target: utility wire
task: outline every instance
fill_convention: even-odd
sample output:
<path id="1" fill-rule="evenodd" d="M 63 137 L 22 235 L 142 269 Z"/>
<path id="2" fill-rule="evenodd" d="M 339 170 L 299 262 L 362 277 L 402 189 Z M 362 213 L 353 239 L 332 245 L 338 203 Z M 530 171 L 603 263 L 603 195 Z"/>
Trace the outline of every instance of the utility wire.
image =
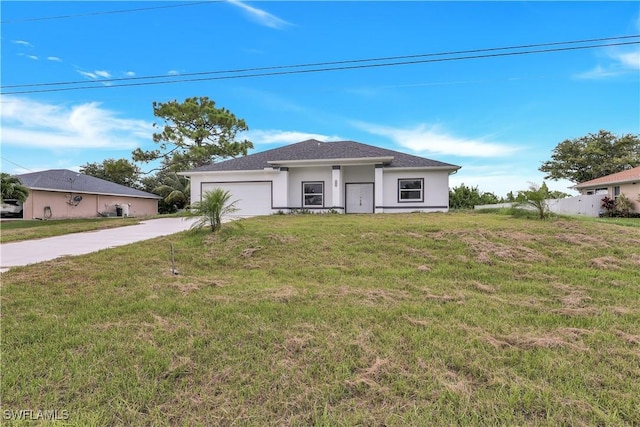
<path id="1" fill-rule="evenodd" d="M 468 54 L 486 52 L 490 52 L 520 49 L 527 49 L 543 47 L 589 43 L 640 38 L 640 35 L 629 35 L 625 36 L 555 42 L 478 49 L 407 55 L 336 61 L 297 64 L 291 65 L 274 66 L 200 72 L 186 73 L 173 76 L 167 75 L 156 75 L 132 77 L 104 79 L 90 81 L 86 80 L 8 85 L 0 86 L 0 89 L 13 88 L 23 88 L 32 87 L 94 84 L 98 82 L 105 83 L 128 81 L 160 79 L 183 79 L 187 77 L 207 75 L 256 72 L 308 67 L 318 67 L 369 62 L 394 61 L 408 59 Z M 121 85 L 113 85 L 117 87 Z"/>
<path id="2" fill-rule="evenodd" d="M 8 24 L 39 21 L 65 19 L 79 17 L 96 16 L 100 15 L 115 14 L 136 12 L 160 9 L 176 8 L 181 7 L 186 7 L 211 3 L 219 3 L 224 0 L 212 0 L 208 1 L 190 2 L 181 4 L 173 5 L 158 6 L 142 8 L 128 9 L 108 11 L 89 12 L 81 14 L 65 15 L 19 19 L 13 19 L 2 21 L 0 21 L 0 24 Z"/>
<path id="3" fill-rule="evenodd" d="M 273 76 L 347 70 L 419 64 L 487 58 L 492 58 L 531 54 L 571 51 L 605 47 L 619 46 L 640 44 L 640 41 L 625 42 L 578 46 L 533 50 L 503 53 L 497 53 L 455 57 L 391 62 L 374 64 L 348 65 L 336 67 L 329 67 L 298 70 L 280 71 L 224 76 L 193 78 L 189 79 L 128 83 L 109 85 L 100 84 L 102 85 L 30 90 L 3 92 L 3 94 L 28 94 L 33 93 L 56 92 L 91 89 L 156 85 L 206 81 Z M 101 83 L 106 81 L 102 80 L 89 83 Z"/>

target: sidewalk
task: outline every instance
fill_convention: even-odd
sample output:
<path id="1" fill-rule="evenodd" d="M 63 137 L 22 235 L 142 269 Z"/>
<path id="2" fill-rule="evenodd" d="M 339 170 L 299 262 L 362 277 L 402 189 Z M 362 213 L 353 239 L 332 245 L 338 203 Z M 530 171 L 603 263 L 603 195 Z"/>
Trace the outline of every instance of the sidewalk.
<path id="1" fill-rule="evenodd" d="M 69 234 L 55 237 L 2 244 L 0 246 L 0 272 L 6 271 L 11 267 L 21 266 L 51 260 L 63 256 L 70 256 L 81 255 L 105 249 L 172 234 L 189 229 L 196 219 L 192 218 L 185 219 L 181 218 L 163 218 L 144 221 L 139 224 L 103 230 Z"/>

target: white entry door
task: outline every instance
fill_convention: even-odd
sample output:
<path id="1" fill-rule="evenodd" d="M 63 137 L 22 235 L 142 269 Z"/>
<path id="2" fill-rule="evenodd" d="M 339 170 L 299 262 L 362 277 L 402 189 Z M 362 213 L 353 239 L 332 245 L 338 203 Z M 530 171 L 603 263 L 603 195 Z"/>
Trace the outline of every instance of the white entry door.
<path id="1" fill-rule="evenodd" d="M 374 213 L 374 183 L 346 183 L 346 213 Z"/>

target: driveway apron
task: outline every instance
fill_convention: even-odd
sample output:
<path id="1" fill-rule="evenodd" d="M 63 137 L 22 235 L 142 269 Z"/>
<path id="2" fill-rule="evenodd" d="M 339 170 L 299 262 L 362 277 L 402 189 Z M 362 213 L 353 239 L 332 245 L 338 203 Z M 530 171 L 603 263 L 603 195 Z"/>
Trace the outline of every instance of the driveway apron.
<path id="1" fill-rule="evenodd" d="M 76 233 L 42 239 L 0 244 L 0 267 L 3 272 L 11 267 L 22 266 L 54 259 L 64 256 L 72 256 L 81 255 L 105 249 L 172 234 L 186 230 L 194 223 L 195 219 L 175 218 L 163 218 L 143 221 L 140 224 L 95 231 Z"/>

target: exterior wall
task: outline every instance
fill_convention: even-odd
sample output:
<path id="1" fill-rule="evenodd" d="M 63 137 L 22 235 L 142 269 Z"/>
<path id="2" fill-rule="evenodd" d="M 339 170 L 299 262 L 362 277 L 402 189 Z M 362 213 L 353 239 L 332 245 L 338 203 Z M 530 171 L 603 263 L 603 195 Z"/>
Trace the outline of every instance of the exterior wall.
<path id="1" fill-rule="evenodd" d="M 431 171 L 417 170 L 413 171 L 386 169 L 382 168 L 383 174 L 382 202 L 377 198 L 375 201 L 377 213 L 381 210 L 386 213 L 419 211 L 428 212 L 444 212 L 448 211 L 449 205 L 449 175 L 448 171 Z M 413 178 L 417 179 L 421 178 L 424 179 L 424 186 L 423 190 L 424 198 L 424 202 L 398 202 L 398 179 L 411 179 Z"/>
<path id="2" fill-rule="evenodd" d="M 31 190 L 28 198 L 24 205 L 24 219 L 46 218 L 45 208 L 49 206 L 51 216 L 47 217 L 53 219 L 76 218 L 89 218 L 98 217 L 99 213 L 108 212 L 115 214 L 116 210 L 115 204 L 128 205 L 129 216 L 146 216 L 158 214 L 158 201 L 154 199 L 145 199 L 132 197 L 74 193 L 73 196 L 82 196 L 82 200 L 74 205 L 69 203 L 72 198 L 69 193 L 37 190 Z"/>
<path id="3" fill-rule="evenodd" d="M 272 182 L 272 198 L 271 213 L 292 209 L 303 209 L 302 182 L 324 182 L 323 208 L 308 208 L 314 210 L 324 210 L 335 209 L 339 212 L 344 212 L 346 184 L 353 183 L 374 183 L 374 208 L 376 213 L 410 212 L 411 211 L 438 212 L 448 211 L 449 199 L 449 172 L 440 170 L 433 171 L 416 169 L 412 171 L 388 169 L 367 165 L 342 166 L 338 169 L 330 166 L 294 166 L 278 169 L 268 169 L 257 171 L 212 172 L 191 175 L 191 204 L 200 201 L 203 184 L 211 183 L 258 182 Z M 403 178 L 424 178 L 424 202 L 398 202 L 398 180 Z"/>
<path id="4" fill-rule="evenodd" d="M 333 207 L 332 202 L 334 187 L 333 188 L 332 171 L 331 166 L 323 166 L 319 167 L 293 167 L 289 168 L 288 208 L 302 208 L 302 182 L 324 182 L 324 187 L 323 208 L 329 209 Z"/>

